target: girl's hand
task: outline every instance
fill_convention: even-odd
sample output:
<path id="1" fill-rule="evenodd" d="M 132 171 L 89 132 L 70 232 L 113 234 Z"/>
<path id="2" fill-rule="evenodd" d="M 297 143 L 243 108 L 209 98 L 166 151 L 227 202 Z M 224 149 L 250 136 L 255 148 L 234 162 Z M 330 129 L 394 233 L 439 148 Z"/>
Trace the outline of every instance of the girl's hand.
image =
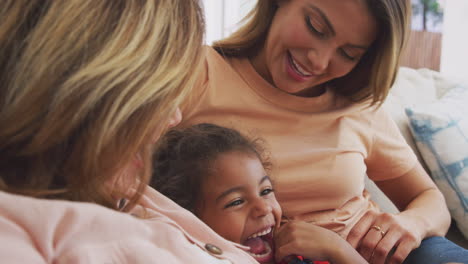
<path id="1" fill-rule="evenodd" d="M 370 211 L 365 214 L 353 228 L 348 235 L 347 240 L 366 260 L 373 264 L 396 263 L 402 263 L 413 249 L 418 248 L 423 238 L 416 222 L 416 218 L 408 216 L 403 213 L 397 215 Z"/>
<path id="2" fill-rule="evenodd" d="M 350 244 L 334 232 L 307 222 L 297 221 L 290 221 L 280 227 L 275 233 L 275 257 L 278 263 L 284 258 L 290 255 L 300 255 L 315 261 L 329 261 L 334 264 L 357 263 L 367 263 Z"/>
<path id="3" fill-rule="evenodd" d="M 295 254 L 305 256 L 310 259 L 317 260 L 328 260 L 328 251 L 326 245 L 329 245 L 331 238 L 338 235 L 331 231 L 307 222 L 297 221 L 290 221 L 281 226 L 275 233 L 275 257 L 278 262 L 287 256 Z"/>

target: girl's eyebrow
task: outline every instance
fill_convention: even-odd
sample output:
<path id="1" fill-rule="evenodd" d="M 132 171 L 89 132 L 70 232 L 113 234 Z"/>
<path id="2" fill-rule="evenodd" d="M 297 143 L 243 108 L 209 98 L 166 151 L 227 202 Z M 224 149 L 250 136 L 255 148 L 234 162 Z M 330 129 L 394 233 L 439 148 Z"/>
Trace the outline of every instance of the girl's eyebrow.
<path id="1" fill-rule="evenodd" d="M 320 16 L 324 21 L 326 25 L 331 33 L 332 36 L 335 36 L 336 34 L 336 33 L 331 23 L 328 18 L 322 10 L 316 6 L 312 4 L 309 4 L 308 7 L 309 8 L 313 10 L 320 15 Z"/>
<path id="2" fill-rule="evenodd" d="M 269 176 L 267 175 L 266 175 L 263 177 L 262 178 L 259 182 L 259 184 L 260 184 L 267 180 L 271 182 L 271 180 Z"/>
<path id="3" fill-rule="evenodd" d="M 226 196 L 232 193 L 241 191 L 245 190 L 245 187 L 243 186 L 235 186 L 237 187 L 230 188 L 222 193 L 216 198 L 216 202 L 217 202 Z M 260 184 L 267 180 L 271 182 L 271 180 L 269 176 L 267 175 L 263 176 L 259 182 L 259 184 Z"/>
<path id="4" fill-rule="evenodd" d="M 240 191 L 245 190 L 245 187 L 241 186 L 237 186 L 232 188 L 231 188 L 225 191 L 220 195 L 216 198 L 216 202 L 217 202 L 226 196 L 232 193 Z"/>

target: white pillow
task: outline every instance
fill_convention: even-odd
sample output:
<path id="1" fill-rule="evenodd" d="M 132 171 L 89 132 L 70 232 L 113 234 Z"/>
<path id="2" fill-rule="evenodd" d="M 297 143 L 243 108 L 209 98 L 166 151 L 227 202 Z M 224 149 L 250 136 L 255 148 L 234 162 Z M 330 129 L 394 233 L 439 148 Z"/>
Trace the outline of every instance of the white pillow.
<path id="1" fill-rule="evenodd" d="M 444 195 L 452 217 L 463 234 L 468 240 L 468 87 L 459 86 L 452 89 L 437 101 L 431 104 L 422 105 L 406 108 L 406 113 L 409 119 L 411 131 L 420 152 L 431 173 L 432 178 Z"/>
<path id="2" fill-rule="evenodd" d="M 425 69 L 415 69 L 404 67 L 400 67 L 396 80 L 390 91 L 390 92 L 383 105 L 386 111 L 390 114 L 397 125 L 406 141 L 414 151 L 422 165 L 427 169 L 423 160 L 423 159 L 416 146 L 414 140 L 410 131 L 408 119 L 405 113 L 405 108 L 423 104 L 427 104 L 437 100 L 437 87 L 434 78 L 438 73 L 434 71 Z"/>

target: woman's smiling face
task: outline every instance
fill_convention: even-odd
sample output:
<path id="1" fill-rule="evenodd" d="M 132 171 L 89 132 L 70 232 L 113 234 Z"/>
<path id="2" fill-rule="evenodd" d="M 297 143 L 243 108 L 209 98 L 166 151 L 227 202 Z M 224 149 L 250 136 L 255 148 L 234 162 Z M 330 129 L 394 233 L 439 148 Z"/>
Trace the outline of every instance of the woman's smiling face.
<path id="1" fill-rule="evenodd" d="M 356 65 L 375 39 L 377 32 L 377 22 L 368 9 L 364 0 L 278 0 L 279 6 L 271 25 L 267 38 L 261 51 L 251 60 L 254 67 L 260 75 L 274 86 L 288 93 L 300 95 L 306 92 L 310 92 L 317 86 L 331 80 L 348 74 Z"/>

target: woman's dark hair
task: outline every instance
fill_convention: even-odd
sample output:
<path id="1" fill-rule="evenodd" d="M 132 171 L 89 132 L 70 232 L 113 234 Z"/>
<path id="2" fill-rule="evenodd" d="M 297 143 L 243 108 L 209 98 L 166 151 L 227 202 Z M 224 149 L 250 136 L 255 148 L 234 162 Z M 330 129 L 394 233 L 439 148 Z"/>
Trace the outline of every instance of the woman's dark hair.
<path id="1" fill-rule="evenodd" d="M 367 7 L 375 18 L 378 26 L 378 34 L 374 42 L 355 68 L 345 76 L 330 81 L 330 85 L 340 94 L 355 102 L 363 102 L 370 99 L 371 104 L 379 105 L 384 102 L 395 80 L 399 65 L 401 53 L 407 40 L 410 29 L 411 11 L 411 0 L 366 0 Z M 226 38 L 214 42 L 212 46 L 217 52 L 226 57 L 255 57 L 265 44 L 272 23 L 279 7 L 278 3 L 285 0 L 257 0 L 257 4 L 246 16 L 241 27 Z"/>
<path id="2" fill-rule="evenodd" d="M 235 151 L 255 155 L 260 161 L 266 170 L 271 169 L 271 164 L 265 156 L 265 151 L 262 145 L 263 141 L 259 138 L 253 139 L 249 139 L 236 130 L 212 124 L 203 123 L 186 128 L 171 130 L 160 139 L 158 147 L 153 155 L 153 176 L 150 185 L 157 190 L 184 208 L 194 213 L 201 193 L 201 186 L 205 177 L 211 173 L 213 165 L 221 154 L 229 153 Z"/>

